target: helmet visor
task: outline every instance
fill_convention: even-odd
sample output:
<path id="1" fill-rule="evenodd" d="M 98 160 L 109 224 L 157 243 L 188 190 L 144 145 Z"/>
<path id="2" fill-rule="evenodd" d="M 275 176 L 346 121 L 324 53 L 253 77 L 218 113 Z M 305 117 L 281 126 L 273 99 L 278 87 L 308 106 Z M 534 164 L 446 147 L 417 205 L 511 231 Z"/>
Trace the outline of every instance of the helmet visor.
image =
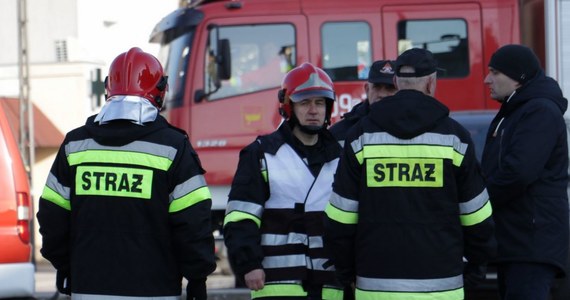
<path id="1" fill-rule="evenodd" d="M 332 100 L 334 101 L 335 97 L 333 92 L 329 90 L 309 90 L 305 91 L 293 94 L 290 95 L 290 99 L 295 103 L 308 99 L 316 97 L 321 97 Z"/>

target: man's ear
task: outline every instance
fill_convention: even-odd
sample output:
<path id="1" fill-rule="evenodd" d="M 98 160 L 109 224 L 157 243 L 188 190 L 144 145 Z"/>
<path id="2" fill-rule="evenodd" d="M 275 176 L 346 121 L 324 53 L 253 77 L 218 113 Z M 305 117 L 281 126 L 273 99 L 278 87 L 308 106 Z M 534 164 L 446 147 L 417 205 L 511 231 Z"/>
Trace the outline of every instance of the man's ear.
<path id="1" fill-rule="evenodd" d="M 429 75 L 427 82 L 426 90 L 427 94 L 431 96 L 435 96 L 436 83 L 437 81 L 436 77 L 430 76 Z"/>
<path id="2" fill-rule="evenodd" d="M 396 89 L 396 90 L 400 90 L 399 89 L 397 81 L 397 77 L 395 75 L 393 78 L 393 82 Z"/>

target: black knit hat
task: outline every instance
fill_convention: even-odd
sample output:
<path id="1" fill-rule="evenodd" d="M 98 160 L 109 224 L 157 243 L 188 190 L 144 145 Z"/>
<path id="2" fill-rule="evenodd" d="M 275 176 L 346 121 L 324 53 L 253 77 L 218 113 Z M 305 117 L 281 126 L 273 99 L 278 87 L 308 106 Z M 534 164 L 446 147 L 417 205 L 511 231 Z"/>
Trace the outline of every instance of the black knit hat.
<path id="1" fill-rule="evenodd" d="M 489 63 L 489 66 L 516 81 L 523 84 L 536 75 L 540 68 L 540 64 L 537 57 L 531 49 L 525 46 L 520 45 L 510 44 L 511 45 L 506 45 L 500 48 L 493 54 Z"/>

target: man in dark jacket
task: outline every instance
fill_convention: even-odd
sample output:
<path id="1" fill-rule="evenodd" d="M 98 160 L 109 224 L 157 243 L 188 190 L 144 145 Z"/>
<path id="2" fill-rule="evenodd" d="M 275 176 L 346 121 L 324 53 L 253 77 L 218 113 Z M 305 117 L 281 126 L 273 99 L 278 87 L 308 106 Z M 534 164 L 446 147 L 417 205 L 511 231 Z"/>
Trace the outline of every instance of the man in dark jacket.
<path id="1" fill-rule="evenodd" d="M 501 103 L 501 108 L 490 125 L 483 154 L 482 165 L 494 211 L 498 244 L 498 271 L 499 287 L 502 299 L 528 299 L 536 300 L 547 299 L 551 283 L 556 275 L 561 275 L 567 259 L 569 236 L 567 187 L 568 183 L 568 154 L 566 128 L 563 115 L 568 105 L 556 81 L 544 75 L 537 58 L 529 48 L 519 45 L 506 45 L 497 50 L 491 58 L 485 83 L 490 87 L 491 97 Z"/>
<path id="2" fill-rule="evenodd" d="M 342 146 L 344 146 L 344 141 L 349 128 L 355 124 L 363 117 L 368 114 L 370 105 L 380 100 L 385 97 L 395 94 L 397 90 L 394 84 L 394 73 L 395 61 L 387 60 L 380 60 L 373 63 L 369 71 L 368 80 L 364 85 L 364 89 L 367 97 L 365 100 L 353 107 L 351 111 L 342 116 L 342 120 L 331 126 L 329 130 Z"/>
<path id="3" fill-rule="evenodd" d="M 61 293 L 71 294 L 73 299 L 91 300 L 104 299 L 150 299 L 173 300 L 180 299 L 183 276 L 188 280 L 187 299 L 206 300 L 206 277 L 215 270 L 214 244 L 210 217 L 211 199 L 197 155 L 184 132 L 169 125 L 159 113 L 167 87 L 167 79 L 159 62 L 155 57 L 135 47 L 118 56 L 111 65 L 106 83 L 107 100 L 98 115 L 88 118 L 86 124 L 68 133 L 55 159 L 39 202 L 38 220 L 42 237 L 42 255 L 51 262 L 57 271 L 56 286 Z"/>
<path id="4" fill-rule="evenodd" d="M 350 129 L 334 180 L 331 200 L 325 211 L 328 217 L 325 235 L 325 247 L 331 254 L 339 280 L 345 285 L 355 283 L 357 299 L 464 299 L 464 256 L 468 261 L 468 271 L 477 270 L 493 257 L 496 251 L 493 230 L 492 210 L 469 132 L 450 117 L 448 108 L 434 98 L 436 83 L 436 63 L 430 51 L 414 48 L 403 53 L 397 58 L 395 73 L 398 92 L 370 106 L 370 113 Z"/>

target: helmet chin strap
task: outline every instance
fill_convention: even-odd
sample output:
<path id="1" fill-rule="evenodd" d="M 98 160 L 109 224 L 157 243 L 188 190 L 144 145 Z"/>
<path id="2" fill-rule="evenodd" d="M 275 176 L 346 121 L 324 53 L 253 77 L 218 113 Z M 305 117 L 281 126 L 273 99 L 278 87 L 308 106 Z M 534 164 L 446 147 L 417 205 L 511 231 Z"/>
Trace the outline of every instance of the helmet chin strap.
<path id="1" fill-rule="evenodd" d="M 305 125 L 300 125 L 299 123 L 299 129 L 303 132 L 307 134 L 315 135 L 322 131 L 325 127 L 323 126 Z"/>
<path id="2" fill-rule="evenodd" d="M 324 124 L 320 126 L 312 125 L 301 125 L 300 123 L 294 114 L 293 114 L 290 119 L 291 124 L 292 126 L 290 127 L 294 127 L 298 126 L 301 131 L 301 132 L 312 135 L 315 135 L 319 133 L 327 127 Z"/>

